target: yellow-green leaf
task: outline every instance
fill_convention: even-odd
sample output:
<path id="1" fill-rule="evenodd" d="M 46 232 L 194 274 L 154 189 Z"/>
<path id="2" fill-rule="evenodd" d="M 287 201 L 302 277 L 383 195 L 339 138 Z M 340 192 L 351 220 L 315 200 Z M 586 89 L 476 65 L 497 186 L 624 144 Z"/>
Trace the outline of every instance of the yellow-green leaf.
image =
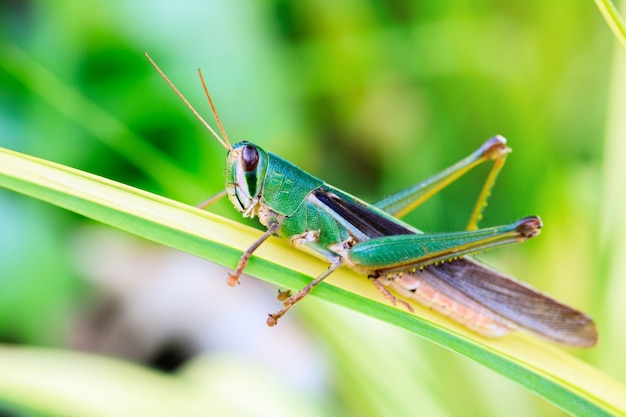
<path id="1" fill-rule="evenodd" d="M 342 269 L 316 288 L 313 295 L 404 328 L 425 338 L 477 361 L 503 375 L 516 381 L 574 415 L 626 415 L 626 388 L 597 370 L 554 346 L 525 334 L 519 333 L 495 340 L 480 337 L 428 309 L 415 305 L 416 314 L 388 305 L 366 279 L 348 270 Z M 0 149 L 0 186 L 40 199 L 159 243 L 188 252 L 230 267 L 235 265 L 241 253 L 260 235 L 259 231 L 186 205 L 87 173 L 11 151 Z M 250 274 L 282 287 L 299 288 L 327 267 L 324 263 L 295 250 L 279 239 L 272 238 L 256 252 L 247 269 Z M 11 391 L 0 384 L 0 398 L 11 397 Z"/>

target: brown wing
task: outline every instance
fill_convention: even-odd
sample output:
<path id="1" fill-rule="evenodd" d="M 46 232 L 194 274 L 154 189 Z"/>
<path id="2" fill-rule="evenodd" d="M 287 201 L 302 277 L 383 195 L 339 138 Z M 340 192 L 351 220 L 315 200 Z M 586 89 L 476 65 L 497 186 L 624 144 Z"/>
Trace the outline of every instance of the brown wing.
<path id="1" fill-rule="evenodd" d="M 462 304 L 469 298 L 501 318 L 553 342 L 572 346 L 587 347 L 595 345 L 598 337 L 595 325 L 591 318 L 583 313 L 559 302 L 524 284 L 469 257 L 466 257 L 452 262 L 424 267 L 430 274 L 421 274 L 420 278 L 449 297 Z M 402 222 L 381 214 L 360 202 L 351 200 L 348 196 L 338 196 L 339 191 L 322 188 L 315 191 L 316 197 L 348 222 L 371 238 L 382 236 L 416 233 L 416 229 L 409 228 Z M 451 292 L 450 287 L 456 290 Z"/>
<path id="2" fill-rule="evenodd" d="M 424 274 L 424 280 L 436 289 L 449 285 L 501 317 L 525 329 L 553 342 L 580 347 L 590 347 L 597 343 L 598 334 L 594 323 L 590 317 L 545 295 L 540 292 L 473 259 L 464 258 L 459 260 L 439 265 L 431 265 L 424 268 L 431 274 Z"/>

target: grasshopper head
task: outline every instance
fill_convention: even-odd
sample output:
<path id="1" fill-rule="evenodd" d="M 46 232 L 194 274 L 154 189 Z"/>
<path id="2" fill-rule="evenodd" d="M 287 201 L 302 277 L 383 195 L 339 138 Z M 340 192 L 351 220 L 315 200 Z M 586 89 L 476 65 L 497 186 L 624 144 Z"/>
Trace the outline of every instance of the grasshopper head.
<path id="1" fill-rule="evenodd" d="M 268 157 L 264 150 L 249 142 L 243 141 L 234 145 L 232 150 L 230 150 L 227 158 L 225 178 L 226 178 L 226 191 L 231 202 L 237 210 L 243 213 L 247 217 L 252 216 L 260 200 L 268 161 Z"/>

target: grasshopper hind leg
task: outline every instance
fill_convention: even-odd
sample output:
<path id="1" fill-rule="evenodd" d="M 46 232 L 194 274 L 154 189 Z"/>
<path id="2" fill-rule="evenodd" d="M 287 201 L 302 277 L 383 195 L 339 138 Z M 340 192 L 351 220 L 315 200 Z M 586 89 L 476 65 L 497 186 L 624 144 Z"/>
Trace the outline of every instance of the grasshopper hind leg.
<path id="1" fill-rule="evenodd" d="M 407 298 L 418 302 L 424 306 L 437 312 L 486 337 L 500 337 L 516 329 L 516 325 L 491 309 L 486 307 L 441 278 L 444 273 L 441 267 L 430 265 L 422 269 L 411 272 L 404 272 L 379 284 L 390 287 L 395 293 Z M 458 260 L 447 263 L 443 267 L 456 263 L 465 264 L 466 260 Z"/>
<path id="2" fill-rule="evenodd" d="M 408 311 L 412 313 L 414 312 L 414 308 L 407 302 L 405 300 L 399 299 L 395 296 L 381 283 L 380 279 L 389 279 L 389 277 L 381 277 L 373 275 L 372 276 L 368 276 L 377 289 L 383 296 L 387 300 L 393 305 L 396 306 L 398 302 L 407 308 Z"/>
<path id="3" fill-rule="evenodd" d="M 467 157 L 448 168 L 421 182 L 386 197 L 374 203 L 375 206 L 398 218 L 402 217 L 417 207 L 475 167 L 485 162 L 493 161 L 493 165 L 478 197 L 468 223 L 467 230 L 476 230 L 478 223 L 482 218 L 482 214 L 498 175 L 505 163 L 507 154 L 512 150 L 506 146 L 506 139 L 501 136 L 494 136 L 486 141 L 481 147 Z"/>

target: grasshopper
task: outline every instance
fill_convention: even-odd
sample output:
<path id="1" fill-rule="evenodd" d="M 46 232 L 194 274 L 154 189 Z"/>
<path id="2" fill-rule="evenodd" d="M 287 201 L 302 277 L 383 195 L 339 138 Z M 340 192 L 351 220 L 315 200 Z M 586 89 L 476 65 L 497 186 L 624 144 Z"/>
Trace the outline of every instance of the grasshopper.
<path id="1" fill-rule="evenodd" d="M 295 248 L 330 263 L 329 268 L 295 294 L 278 292 L 285 307 L 268 317 L 267 324 L 273 327 L 286 312 L 341 266 L 346 266 L 368 277 L 385 299 L 395 305 L 399 303 L 414 311 L 408 302 L 392 294 L 417 301 L 488 337 L 499 337 L 519 328 L 556 343 L 578 347 L 591 347 L 597 343 L 597 329 L 590 317 L 474 259 L 471 255 L 477 252 L 509 244 L 523 242 L 538 235 L 543 224 L 538 216 L 530 216 L 506 225 L 478 229 L 478 224 L 490 192 L 510 150 L 502 136 L 492 137 L 470 155 L 448 168 L 424 181 L 388 196 L 371 204 L 330 185 L 274 154 L 246 140 L 231 146 L 200 72 L 200 80 L 222 135 L 217 134 L 177 89 L 151 58 L 147 56 L 156 70 L 227 151 L 225 175 L 225 191 L 201 204 L 203 209 L 225 195 L 244 217 L 257 218 L 268 230 L 243 253 L 234 272 L 229 275 L 228 284 L 235 287 L 254 251 L 270 236 L 277 235 L 288 240 Z M 425 233 L 399 219 L 476 166 L 490 160 L 493 164 L 464 231 L 441 233 Z"/>

